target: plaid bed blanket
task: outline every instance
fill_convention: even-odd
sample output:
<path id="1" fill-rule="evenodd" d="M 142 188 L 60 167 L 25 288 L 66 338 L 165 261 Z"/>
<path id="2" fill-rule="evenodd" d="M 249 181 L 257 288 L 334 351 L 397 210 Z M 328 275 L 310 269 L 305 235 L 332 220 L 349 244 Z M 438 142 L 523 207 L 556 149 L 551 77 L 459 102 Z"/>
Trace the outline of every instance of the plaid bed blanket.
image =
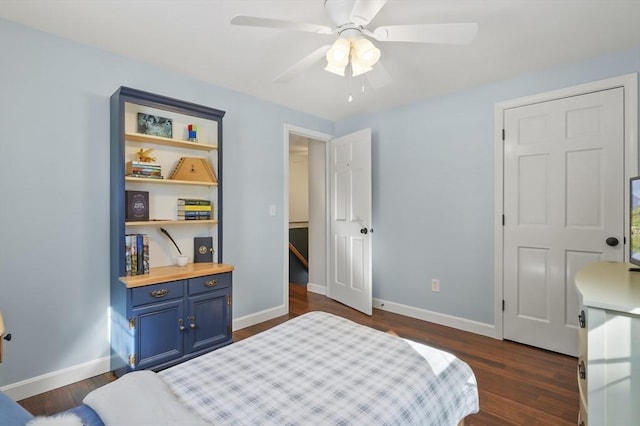
<path id="1" fill-rule="evenodd" d="M 229 425 L 454 425 L 467 415 L 478 411 L 478 397 L 475 377 L 467 364 L 449 354 L 427 346 L 407 342 L 399 338 L 324 312 L 311 312 L 249 338 L 160 372 L 160 376 L 187 407 L 211 423 Z M 424 350 L 422 356 L 413 346 Z"/>

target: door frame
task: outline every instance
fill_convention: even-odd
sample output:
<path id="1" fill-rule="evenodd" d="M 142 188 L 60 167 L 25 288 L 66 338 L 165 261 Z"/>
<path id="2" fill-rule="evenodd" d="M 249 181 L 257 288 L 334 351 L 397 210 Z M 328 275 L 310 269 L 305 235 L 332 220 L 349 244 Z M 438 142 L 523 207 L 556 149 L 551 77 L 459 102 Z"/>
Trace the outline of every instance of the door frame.
<path id="1" fill-rule="evenodd" d="M 504 146 L 502 136 L 502 132 L 504 128 L 504 113 L 507 109 L 605 90 L 622 87 L 624 91 L 624 138 L 625 176 L 626 180 L 638 174 L 638 72 L 620 76 L 533 95 L 500 102 L 495 104 L 494 121 L 495 170 L 494 183 L 495 192 L 494 211 L 494 307 L 495 337 L 503 340 L 503 315 L 502 306 L 504 286 L 503 277 L 503 259 L 504 251 L 503 242 L 504 230 L 502 220 L 504 201 Z M 627 184 L 625 188 L 625 212 L 629 211 L 629 189 Z M 628 215 L 624 216 L 624 233 L 628 242 Z M 624 259 L 628 258 L 628 244 L 624 244 Z"/>
<path id="2" fill-rule="evenodd" d="M 325 162 L 324 166 L 325 172 L 325 226 L 328 230 L 329 221 L 328 200 L 328 174 L 327 176 L 328 164 L 329 142 L 333 139 L 333 135 L 285 123 L 284 126 L 283 150 L 284 154 L 284 168 L 283 173 L 284 179 L 284 193 L 282 210 L 283 214 L 283 236 L 284 234 L 283 255 L 284 261 L 283 304 L 286 312 L 289 313 L 289 248 L 288 244 L 289 238 L 289 184 L 290 180 L 289 171 L 289 140 L 290 134 L 294 134 L 321 142 L 325 145 Z M 328 255 L 327 253 L 328 231 L 325 235 L 325 277 L 328 272 Z M 314 289 L 307 289 L 317 292 L 323 290 L 314 285 Z M 326 282 L 325 287 L 326 292 Z"/>

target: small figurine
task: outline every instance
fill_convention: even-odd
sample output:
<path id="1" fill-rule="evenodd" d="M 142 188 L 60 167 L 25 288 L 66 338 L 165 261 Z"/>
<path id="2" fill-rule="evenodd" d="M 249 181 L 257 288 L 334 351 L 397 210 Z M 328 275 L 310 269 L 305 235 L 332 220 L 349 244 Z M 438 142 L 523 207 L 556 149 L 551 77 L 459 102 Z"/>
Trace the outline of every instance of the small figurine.
<path id="1" fill-rule="evenodd" d="M 139 162 L 148 162 L 150 163 L 155 161 L 156 159 L 155 157 L 151 157 L 150 155 L 153 150 L 154 149 L 149 149 L 145 150 L 141 148 L 136 154 Z"/>
<path id="2" fill-rule="evenodd" d="M 197 142 L 197 125 L 193 124 L 189 124 L 187 127 L 188 131 L 188 140 L 192 142 Z"/>

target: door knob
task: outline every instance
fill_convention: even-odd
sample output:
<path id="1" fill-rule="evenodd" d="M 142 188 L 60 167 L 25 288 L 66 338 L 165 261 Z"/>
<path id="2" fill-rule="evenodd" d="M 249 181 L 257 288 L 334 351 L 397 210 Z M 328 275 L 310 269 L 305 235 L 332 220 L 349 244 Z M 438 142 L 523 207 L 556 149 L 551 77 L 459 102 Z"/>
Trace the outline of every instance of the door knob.
<path id="1" fill-rule="evenodd" d="M 579 320 L 579 324 L 580 328 L 585 328 L 586 326 L 586 320 L 585 311 L 583 310 L 582 309 L 580 313 L 578 316 Z"/>
<path id="2" fill-rule="evenodd" d="M 360 231 L 361 234 L 367 234 L 368 232 L 367 228 L 365 227 L 366 228 L 362 228 Z"/>
<path id="3" fill-rule="evenodd" d="M 619 241 L 617 238 L 613 237 L 608 237 L 606 240 L 606 244 L 609 246 L 614 247 L 618 245 Z"/>

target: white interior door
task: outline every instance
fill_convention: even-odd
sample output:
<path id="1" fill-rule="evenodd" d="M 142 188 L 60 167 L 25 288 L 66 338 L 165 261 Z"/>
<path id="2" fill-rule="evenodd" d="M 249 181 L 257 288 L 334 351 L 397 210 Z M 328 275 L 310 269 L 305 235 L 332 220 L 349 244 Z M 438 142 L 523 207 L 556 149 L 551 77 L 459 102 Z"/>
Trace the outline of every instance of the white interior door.
<path id="1" fill-rule="evenodd" d="M 624 261 L 624 198 L 626 181 L 624 171 L 624 109 L 623 88 L 617 88 L 508 109 L 504 113 L 505 138 L 504 153 L 504 257 L 503 261 L 504 297 L 503 330 L 504 338 L 575 356 L 578 348 L 577 319 L 579 301 L 574 282 L 574 274 L 582 265 L 599 260 Z M 611 247 L 605 240 L 615 237 L 620 243 Z"/>
<path id="2" fill-rule="evenodd" d="M 372 251 L 371 198 L 371 129 L 365 129 L 330 141 L 330 159 L 329 163 L 330 185 L 330 215 L 329 272 L 327 295 L 331 298 L 369 315 L 372 313 L 371 255 Z"/>

